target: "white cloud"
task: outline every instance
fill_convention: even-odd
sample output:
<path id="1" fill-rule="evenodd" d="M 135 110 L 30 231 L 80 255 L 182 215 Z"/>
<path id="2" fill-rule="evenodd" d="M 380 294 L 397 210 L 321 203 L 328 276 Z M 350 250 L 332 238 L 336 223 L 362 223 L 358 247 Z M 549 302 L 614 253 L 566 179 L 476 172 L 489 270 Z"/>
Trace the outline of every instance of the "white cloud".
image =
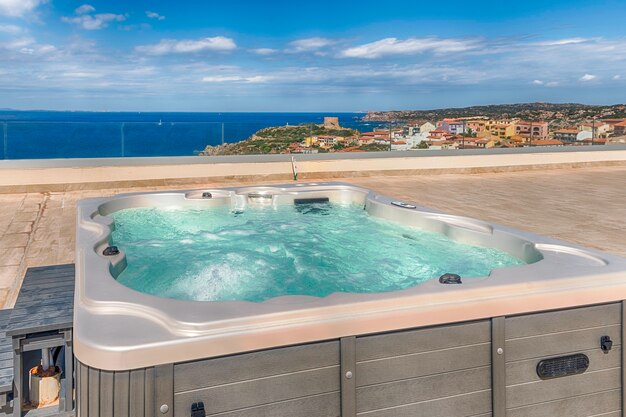
<path id="1" fill-rule="evenodd" d="M 231 76 L 207 76 L 202 78 L 202 82 L 213 83 L 233 82 L 256 83 L 263 83 L 271 80 L 274 77 L 264 75 L 244 76 L 233 75 Z"/>
<path id="2" fill-rule="evenodd" d="M 55 46 L 46 44 L 42 45 L 37 44 L 27 48 L 26 47 L 19 50 L 20 54 L 33 55 L 40 55 L 49 54 L 58 50 Z"/>
<path id="3" fill-rule="evenodd" d="M 34 38 L 15 38 L 17 39 L 12 39 L 8 41 L 2 42 L 0 44 L 0 48 L 8 50 L 20 50 L 34 44 L 35 42 Z"/>
<path id="4" fill-rule="evenodd" d="M 248 77 L 246 78 L 246 82 L 251 83 L 264 83 L 273 80 L 274 78 L 273 76 L 265 75 L 255 75 L 257 76 Z"/>
<path id="5" fill-rule="evenodd" d="M 532 83 L 533 85 L 549 87 L 555 87 L 559 85 L 559 82 L 557 81 L 545 81 L 536 79 L 532 81 Z"/>
<path id="6" fill-rule="evenodd" d="M 127 16 L 120 14 L 106 13 L 92 14 L 96 9 L 92 6 L 88 4 L 84 4 L 75 9 L 76 16 L 72 17 L 62 17 L 61 20 L 67 23 L 75 24 L 86 30 L 99 30 L 108 27 L 109 23 L 114 22 L 120 22 L 126 20 Z"/>
<path id="7" fill-rule="evenodd" d="M 257 48 L 255 49 L 251 49 L 251 53 L 252 52 L 259 55 L 270 55 L 278 52 L 278 50 L 270 48 Z"/>
<path id="8" fill-rule="evenodd" d="M 586 42 L 590 40 L 591 39 L 581 38 L 564 38 L 566 39 L 554 40 L 544 41 L 540 42 L 536 42 L 535 45 L 542 46 L 558 46 L 578 44 Z"/>
<path id="9" fill-rule="evenodd" d="M 109 23 L 117 21 L 118 22 L 126 20 L 126 16 L 117 14 L 107 13 L 91 15 L 84 15 L 73 17 L 62 17 L 62 21 L 69 23 L 75 24 L 81 27 L 86 30 L 99 30 L 108 27 Z"/>
<path id="10" fill-rule="evenodd" d="M 523 76 L 531 80 L 539 74 L 547 87 L 547 80 L 558 81 L 559 87 L 570 87 L 582 84 L 594 84 L 608 82 L 613 75 L 622 73 L 626 65 L 626 39 L 622 37 L 617 37 L 612 39 L 602 38 L 587 39 L 583 42 L 565 42 L 561 45 L 538 47 L 536 43 L 505 39 L 494 48 L 493 41 L 487 41 L 485 50 L 498 52 L 488 55 L 484 55 L 486 59 L 479 59 L 467 64 L 473 67 L 480 65 L 489 67 L 489 72 L 499 71 L 501 75 L 500 79 L 515 81 Z"/>
<path id="11" fill-rule="evenodd" d="M 136 51 L 153 55 L 161 55 L 173 53 L 191 53 L 207 51 L 230 51 L 236 49 L 237 46 L 233 39 L 220 36 L 191 40 L 162 39 L 158 44 L 150 45 L 144 45 L 136 47 Z"/>
<path id="12" fill-rule="evenodd" d="M 15 35 L 21 33 L 23 30 L 23 28 L 19 26 L 15 25 L 4 25 L 0 24 L 0 33 L 6 33 L 11 35 Z"/>
<path id="13" fill-rule="evenodd" d="M 123 25 L 118 25 L 117 29 L 125 31 L 142 30 L 148 30 L 152 28 L 150 24 L 144 22 L 144 23 L 133 24 Z"/>
<path id="14" fill-rule="evenodd" d="M 56 47 L 41 45 L 25 26 L 21 32 L 13 34 L 0 33 L 0 68 L 2 85 L 30 92 L 39 92 L 63 101 L 73 93 L 105 98 L 125 104 L 132 100 L 127 97 L 150 97 L 147 102 L 160 95 L 199 97 L 243 97 L 264 100 L 269 96 L 302 97 L 326 97 L 331 103 L 335 94 L 357 97 L 361 94 L 377 94 L 374 104 L 385 98 L 402 100 L 412 95 L 445 91 L 453 86 L 467 86 L 469 92 L 474 86 L 495 91 L 506 88 L 504 92 L 532 90 L 546 100 L 576 90 L 576 86 L 609 85 L 616 86 L 623 81 L 610 81 L 617 73 L 626 81 L 626 38 L 596 38 L 583 42 L 553 41 L 551 46 L 538 46 L 535 39 L 509 38 L 425 38 L 423 46 L 408 41 L 415 39 L 399 38 L 377 50 L 364 42 L 350 43 L 344 39 L 328 40 L 332 43 L 310 41 L 284 45 L 281 49 L 247 47 L 242 55 L 229 54 L 227 60 L 219 59 L 222 51 L 237 51 L 235 40 L 222 37 L 203 39 L 159 39 L 138 47 L 135 54 L 128 54 L 125 49 L 82 38 L 85 32 L 66 38 L 65 43 Z M 390 59 L 367 60 L 337 59 L 344 49 L 369 46 L 365 57 L 394 57 Z M 287 53 L 286 49 L 298 47 L 309 51 L 304 55 Z M 0 103 L 19 98 L 26 95 L 3 95 Z M 99 12 L 71 13 L 70 17 L 93 16 Z M 587 82 L 578 81 L 585 74 L 597 77 Z M 328 58 L 312 58 L 317 53 L 328 53 Z M 136 21 L 151 23 L 142 13 Z M 108 24 L 119 28 L 127 22 Z M 446 53 L 451 48 L 463 51 Z M 563 100 L 571 100 L 571 95 L 564 95 Z M 89 0 L 73 3 L 76 7 Z M 443 41 L 461 42 L 450 45 Z"/>
<path id="15" fill-rule="evenodd" d="M 23 55 L 41 55 L 48 54 L 57 50 L 55 46 L 47 44 L 40 44 L 36 43 L 35 39 L 31 38 L 17 38 L 4 42 L 0 42 L 0 48 L 9 51 L 13 51 Z"/>
<path id="16" fill-rule="evenodd" d="M 96 9 L 92 6 L 88 4 L 84 4 L 75 9 L 75 13 L 81 15 L 79 14 L 84 14 L 94 12 Z"/>
<path id="17" fill-rule="evenodd" d="M 324 47 L 332 45 L 336 43 L 336 41 L 331 39 L 318 37 L 312 37 L 310 38 L 305 38 L 296 40 L 289 43 L 291 48 L 286 51 L 291 52 L 301 52 L 314 51 Z"/>
<path id="18" fill-rule="evenodd" d="M 244 78 L 240 76 L 207 76 L 202 78 L 203 83 L 204 82 L 214 83 L 229 82 L 233 82 L 240 81 L 244 80 Z"/>
<path id="19" fill-rule="evenodd" d="M 20 17 L 33 10 L 46 1 L 40 0 L 0 0 L 0 16 L 4 15 L 12 17 Z"/>
<path id="20" fill-rule="evenodd" d="M 621 76 L 619 75 L 615 75 L 611 78 L 614 80 L 620 80 L 621 78 Z"/>
<path id="21" fill-rule="evenodd" d="M 387 38 L 377 41 L 346 49 L 341 52 L 339 56 L 347 58 L 360 58 L 373 59 L 391 55 L 404 55 L 428 52 L 432 52 L 436 54 L 463 52 L 479 48 L 479 42 L 475 40 L 449 39 L 444 39 L 433 37 L 425 38 L 411 38 L 404 40 L 400 40 L 396 38 Z"/>
<path id="22" fill-rule="evenodd" d="M 90 78 L 100 78 L 104 75 L 102 72 L 94 71 L 77 71 L 75 72 L 64 72 L 61 76 L 68 78 L 77 78 L 81 79 Z"/>
<path id="23" fill-rule="evenodd" d="M 160 21 L 165 20 L 165 16 L 163 16 L 155 12 L 151 11 L 146 11 L 146 16 L 151 19 L 155 19 Z"/>
<path id="24" fill-rule="evenodd" d="M 428 65 L 385 65 L 375 68 L 369 66 L 357 65 L 310 67 L 289 67 L 278 69 L 273 68 L 271 72 L 248 74 L 245 68 L 212 68 L 208 70 L 213 75 L 200 77 L 204 83 L 217 85 L 224 83 L 240 86 L 261 85 L 268 84 L 274 86 L 288 86 L 319 91 L 356 89 L 360 91 L 364 89 L 370 91 L 380 87 L 386 91 L 390 88 L 398 87 L 404 89 L 408 86 L 412 86 L 421 84 L 442 83 L 458 85 L 465 84 L 474 84 L 483 79 L 486 74 L 468 69 L 458 69 L 441 66 L 436 66 Z M 202 71 L 201 67 L 196 70 L 189 68 L 187 72 Z"/>

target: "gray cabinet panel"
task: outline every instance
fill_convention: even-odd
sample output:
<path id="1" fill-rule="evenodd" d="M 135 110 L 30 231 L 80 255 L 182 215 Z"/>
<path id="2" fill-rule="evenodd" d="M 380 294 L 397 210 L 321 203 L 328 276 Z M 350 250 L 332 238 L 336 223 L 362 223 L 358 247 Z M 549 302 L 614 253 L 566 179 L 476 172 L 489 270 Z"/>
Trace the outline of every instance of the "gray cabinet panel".
<path id="1" fill-rule="evenodd" d="M 457 370 L 472 368 L 480 366 L 489 366 L 491 362 L 491 346 L 489 342 L 475 345 L 464 346 L 387 358 L 357 363 L 356 381 L 358 387 L 404 379 L 430 375 Z"/>
<path id="2" fill-rule="evenodd" d="M 339 341 L 329 342 L 275 349 L 205 360 L 176 364 L 174 372 L 174 389 L 177 393 L 189 390 L 220 385 L 292 372 L 335 365 L 339 365 Z"/>
<path id="3" fill-rule="evenodd" d="M 571 330 L 589 328 L 621 323 L 621 307 L 620 303 L 602 305 L 538 313 L 512 317 L 507 318 L 505 334 L 506 339 L 516 338 L 542 334 L 556 333 Z"/>
<path id="4" fill-rule="evenodd" d="M 525 405 L 556 400 L 571 397 L 620 388 L 621 386 L 621 372 L 619 368 L 612 369 L 572 376 L 530 383 L 507 387 L 507 407 L 513 408 Z"/>
<path id="5" fill-rule="evenodd" d="M 540 358 L 561 355 L 565 353 L 596 349 L 600 349 L 600 338 L 605 335 L 610 336 L 615 345 L 621 345 L 621 325 L 610 325 L 610 326 L 548 334 L 507 340 L 506 342 L 507 362 L 535 358 Z"/>
<path id="6" fill-rule="evenodd" d="M 507 410 L 507 417 L 583 417 L 600 416 L 604 417 L 608 413 L 612 414 L 616 412 L 618 416 L 621 416 L 621 390 L 612 390 L 593 394 L 566 398 L 554 401 L 526 406 Z"/>
<path id="7" fill-rule="evenodd" d="M 457 396 L 403 405 L 401 406 L 364 413 L 359 415 L 370 417 L 415 417 L 419 416 L 438 417 L 466 417 L 487 416 L 491 415 L 491 391 L 481 391 Z"/>
<path id="8" fill-rule="evenodd" d="M 185 417 L 189 414 L 187 409 L 192 402 L 203 401 L 208 414 L 212 414 L 281 401 L 302 397 L 337 391 L 339 390 L 339 365 L 325 368 L 303 371 L 265 378 L 262 378 L 197 390 L 182 392 L 174 395 L 175 417 Z"/>
<path id="9" fill-rule="evenodd" d="M 228 412 L 211 415 L 211 417 L 340 417 L 340 394 L 337 392 L 302 398 L 249 408 Z"/>
<path id="10" fill-rule="evenodd" d="M 402 331 L 371 336 L 359 337 L 357 344 L 357 361 L 362 361 L 437 350 L 454 347 L 484 343 L 490 341 L 490 321 L 481 321 L 413 330 Z"/>
<path id="11" fill-rule="evenodd" d="M 114 413 L 114 417 L 130 417 L 129 403 L 130 399 L 129 395 L 130 381 L 130 372 L 126 371 L 115 372 L 114 377 L 114 402 L 113 407 Z"/>
<path id="12" fill-rule="evenodd" d="M 130 397 L 129 412 L 131 417 L 138 416 L 145 416 L 145 373 L 144 369 L 136 370 L 130 371 L 130 384 L 129 388 L 130 392 Z"/>
<path id="13" fill-rule="evenodd" d="M 287 347 L 135 370 L 111 372 L 90 368 L 77 362 L 77 417 L 189 417 L 192 402 L 203 401 L 208 417 L 341 417 L 342 388 L 356 399 L 349 408 L 354 416 L 355 402 L 357 415 L 372 417 L 486 417 L 491 416 L 494 400 L 498 401 L 498 416 L 521 417 L 616 417 L 621 414 L 622 394 L 622 314 L 621 303 L 500 318 L 493 330 L 491 320 L 486 320 L 380 334 L 351 337 L 350 351 L 342 354 L 339 340 Z M 536 368 L 539 360 L 574 353 L 585 353 L 590 359 L 589 369 L 583 374 L 547 380 L 538 379 Z M 600 337 L 606 335 L 613 339 L 613 349 L 607 354 L 600 349 Z M 349 384 L 341 371 L 342 357 L 344 369 L 355 370 Z M 167 413 L 161 414 L 158 407 L 166 402 L 169 406 Z M 498 378 L 493 378 L 492 359 L 496 364 Z M 492 329 L 495 335 L 496 345 L 491 344 Z"/>
<path id="14" fill-rule="evenodd" d="M 506 381 L 507 385 L 513 385 L 531 382 L 537 382 L 541 381 L 537 374 L 537 365 L 541 359 L 534 358 L 532 359 L 506 363 Z M 597 348 L 591 350 L 579 351 L 574 353 L 582 353 L 588 356 L 589 360 L 589 367 L 587 372 L 593 372 L 606 369 L 621 367 L 621 345 L 613 348 L 611 352 L 606 354 Z"/>
<path id="15" fill-rule="evenodd" d="M 491 374 L 489 366 L 473 369 L 439 374 L 413 379 L 395 381 L 390 383 L 369 386 L 357 389 L 357 411 L 362 412 L 408 404 L 440 398 L 447 397 L 484 390 L 491 390 Z"/>

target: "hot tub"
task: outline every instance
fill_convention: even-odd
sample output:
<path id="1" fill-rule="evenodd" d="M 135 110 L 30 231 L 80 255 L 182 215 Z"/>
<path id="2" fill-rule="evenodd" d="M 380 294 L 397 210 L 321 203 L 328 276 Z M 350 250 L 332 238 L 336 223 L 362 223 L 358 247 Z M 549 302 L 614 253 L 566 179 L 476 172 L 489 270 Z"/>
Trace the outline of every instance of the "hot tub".
<path id="1" fill-rule="evenodd" d="M 450 215 L 380 195 L 345 183 L 320 183 L 131 194 L 81 201 L 78 206 L 74 348 L 77 361 L 77 408 L 79 416 L 189 416 L 192 411 L 221 416 L 344 416 L 365 414 L 369 416 L 440 415 L 559 415 L 560 410 L 579 410 L 565 415 L 591 415 L 621 410 L 621 346 L 623 315 L 622 300 L 626 298 L 626 261 L 615 256 L 477 220 Z M 135 263 L 125 252 L 124 240 L 116 236 L 114 218 L 125 211 L 143 208 L 171 211 L 175 220 L 177 210 L 226 211 L 234 215 L 253 211 L 287 213 L 304 205 L 357 206 L 366 221 L 382 222 L 409 232 L 394 235 L 411 239 L 412 231 L 438 234 L 461 248 L 483 248 L 505 256 L 509 266 L 484 264 L 485 273 L 478 276 L 461 270 L 432 270 L 426 277 L 378 292 L 367 286 L 348 292 L 307 292 L 288 285 L 258 299 L 252 294 L 241 300 L 231 293 L 224 295 L 152 291 L 150 282 L 127 278 Z M 162 278 L 154 268 L 147 273 L 147 280 L 169 280 L 165 261 Z M 347 261 L 357 263 L 372 260 L 361 249 Z M 369 270 L 367 278 L 377 277 L 377 270 Z M 256 236 L 241 235 L 243 244 Z M 464 263 L 442 263 L 442 268 Z M 454 261 L 454 251 L 444 257 Z M 112 247 L 119 238 L 119 252 Z"/>

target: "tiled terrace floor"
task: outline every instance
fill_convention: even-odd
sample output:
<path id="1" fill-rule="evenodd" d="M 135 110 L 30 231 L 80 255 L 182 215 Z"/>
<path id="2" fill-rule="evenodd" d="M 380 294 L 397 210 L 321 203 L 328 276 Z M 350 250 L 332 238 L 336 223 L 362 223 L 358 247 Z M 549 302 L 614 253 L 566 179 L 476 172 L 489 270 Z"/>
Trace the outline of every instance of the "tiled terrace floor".
<path id="1" fill-rule="evenodd" d="M 381 193 L 451 213 L 482 219 L 608 251 L 626 257 L 626 240 L 624 222 L 626 218 L 626 167 L 604 167 L 503 173 L 432 175 L 404 177 L 385 176 L 352 178 L 344 181 L 372 189 Z M 83 198 L 113 195 L 121 192 L 157 190 L 156 186 L 143 188 L 66 192 L 62 193 L 0 194 L 0 304 L 9 307 L 13 302 L 26 267 L 74 262 L 75 206 L 77 201 Z M 205 184 L 218 187 L 224 184 Z M 201 188 L 196 184 L 187 188 Z"/>

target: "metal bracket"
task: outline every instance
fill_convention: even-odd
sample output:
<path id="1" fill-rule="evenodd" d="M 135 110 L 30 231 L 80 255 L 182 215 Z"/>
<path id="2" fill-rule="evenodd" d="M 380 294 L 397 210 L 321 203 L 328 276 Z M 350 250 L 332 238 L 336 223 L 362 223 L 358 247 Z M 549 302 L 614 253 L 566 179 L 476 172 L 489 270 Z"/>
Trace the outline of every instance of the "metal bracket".
<path id="1" fill-rule="evenodd" d="M 608 336 L 603 336 L 601 337 L 600 346 L 602 351 L 606 354 L 612 349 L 613 342 L 610 337 L 610 336 L 606 335 Z"/>

